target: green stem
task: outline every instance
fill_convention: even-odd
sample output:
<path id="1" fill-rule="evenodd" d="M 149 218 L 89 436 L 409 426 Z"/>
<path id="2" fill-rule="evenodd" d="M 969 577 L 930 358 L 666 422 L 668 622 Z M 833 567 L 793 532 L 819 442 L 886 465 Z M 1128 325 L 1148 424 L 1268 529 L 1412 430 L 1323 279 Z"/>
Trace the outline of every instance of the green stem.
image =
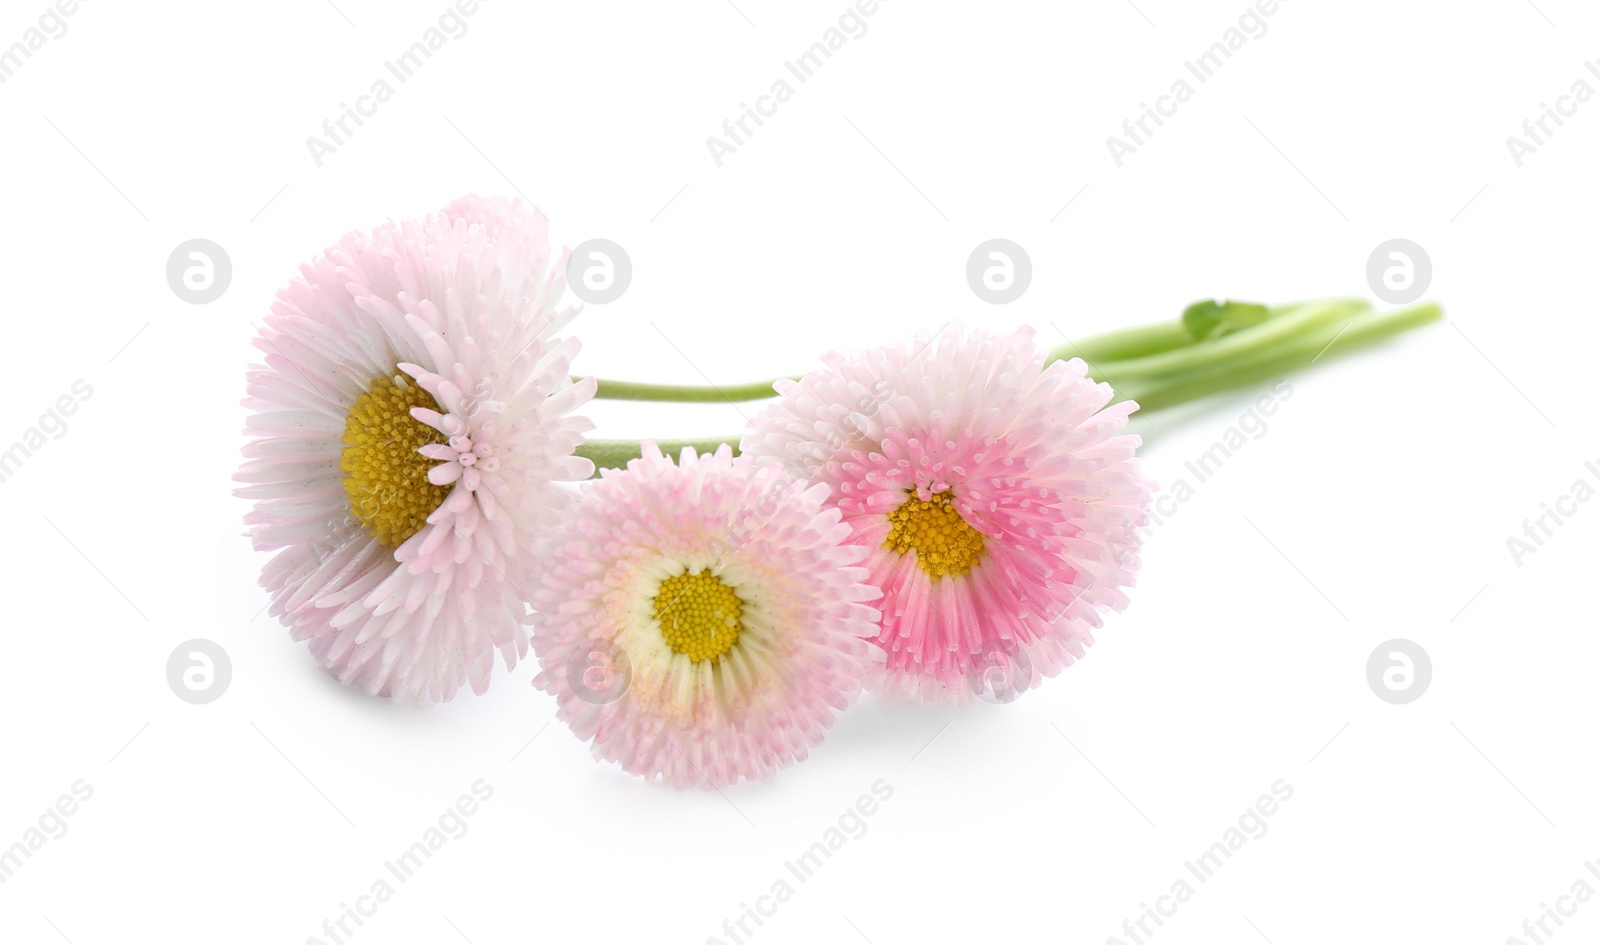
<path id="1" fill-rule="evenodd" d="M 720 386 L 670 385 L 622 381 L 597 378 L 596 399 L 675 402 L 734 402 L 764 399 L 776 396 L 773 386 L 775 379 Z"/>
<path id="2" fill-rule="evenodd" d="M 1388 312 L 1376 312 L 1363 300 L 1336 299 L 1276 308 L 1268 320 L 1217 338 L 1196 342 L 1176 323 L 1141 326 L 1082 339 L 1051 351 L 1050 360 L 1084 356 L 1094 380 L 1112 384 L 1118 398 L 1138 401 L 1142 412 L 1156 411 L 1217 393 L 1283 377 L 1321 360 L 1442 319 L 1440 305 L 1427 302 Z M 720 388 L 639 384 L 600 380 L 601 398 L 702 402 L 773 397 L 770 380 Z M 576 451 L 602 468 L 619 468 L 640 455 L 641 440 L 589 440 Z M 663 453 L 674 459 L 686 445 L 704 454 L 727 444 L 738 454 L 741 433 L 729 436 L 655 441 Z"/>
<path id="3" fill-rule="evenodd" d="M 1196 340 L 1179 320 L 1171 319 L 1165 321 L 1106 332 L 1066 342 L 1051 350 L 1047 363 L 1079 356 L 1089 363 L 1127 359 L 1151 355 L 1195 344 Z"/>
<path id="4" fill-rule="evenodd" d="M 1316 361 L 1347 352 L 1408 330 L 1441 320 L 1443 311 L 1437 303 L 1427 302 L 1403 309 L 1382 313 L 1371 311 L 1357 314 L 1342 321 L 1321 326 L 1317 331 L 1293 338 L 1273 348 L 1254 351 L 1236 361 L 1159 378 L 1135 379 L 1125 384 L 1108 377 L 1096 378 L 1111 382 L 1120 396 L 1135 400 L 1140 404 L 1141 412 L 1160 410 L 1217 393 L 1280 378 L 1309 366 Z"/>
<path id="5" fill-rule="evenodd" d="M 1262 323 L 1207 342 L 1148 356 L 1098 365 L 1109 375 L 1119 379 L 1114 386 L 1136 378 L 1166 378 L 1185 372 L 1238 363 L 1274 349 L 1298 337 L 1313 333 L 1327 326 L 1344 322 L 1360 312 L 1370 310 L 1370 304 L 1364 299 L 1335 299 L 1306 303 L 1291 307 Z"/>
<path id="6" fill-rule="evenodd" d="M 1200 344 L 1187 330 L 1179 319 L 1170 320 L 1111 331 L 1070 341 L 1052 350 L 1047 362 L 1079 357 L 1092 364 L 1146 357 Z M 636 382 L 597 378 L 596 399 L 672 402 L 738 402 L 765 399 L 777 396 L 773 386 L 779 378 L 724 385 L 677 385 Z"/>

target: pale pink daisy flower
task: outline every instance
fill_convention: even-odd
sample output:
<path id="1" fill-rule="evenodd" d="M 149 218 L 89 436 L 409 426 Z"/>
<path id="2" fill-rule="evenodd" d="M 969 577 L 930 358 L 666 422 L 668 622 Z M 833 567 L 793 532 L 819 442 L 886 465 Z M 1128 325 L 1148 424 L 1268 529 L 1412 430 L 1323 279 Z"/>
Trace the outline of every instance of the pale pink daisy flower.
<path id="1" fill-rule="evenodd" d="M 443 211 L 451 220 L 462 219 L 471 224 L 483 225 L 488 229 L 491 239 L 506 227 L 517 229 L 533 246 L 543 246 L 548 238 L 548 220 L 538 208 L 518 198 L 469 194 L 452 201 Z"/>
<path id="2" fill-rule="evenodd" d="M 882 623 L 875 641 L 886 655 L 882 673 L 869 681 L 872 688 L 925 701 L 961 701 L 974 696 L 1005 702 L 1082 657 L 1104 609 L 1122 609 L 1138 566 L 1139 534 L 1151 493 L 1133 458 L 1140 438 L 1120 433 L 1136 404 L 1109 405 L 1112 389 L 1088 379 L 1081 359 L 1049 364 L 1029 328 L 1000 336 L 949 329 L 935 336 L 848 357 L 831 353 L 822 369 L 799 379 L 777 381 L 780 399 L 753 420 L 741 448 L 759 462 L 780 462 L 811 483 L 824 484 L 851 531 L 851 542 L 867 551 L 872 584 L 883 590 Z"/>
<path id="3" fill-rule="evenodd" d="M 470 207 L 500 215 L 472 220 L 460 201 L 445 212 L 349 235 L 301 270 L 301 276 L 281 292 L 253 343 L 266 357 L 247 372 L 248 437 L 238 494 L 256 502 L 246 519 L 255 548 L 275 552 L 260 580 L 271 596 L 270 609 L 342 683 L 404 702 L 448 700 L 464 682 L 480 693 L 487 687 L 497 649 L 509 667 L 527 653 L 525 551 L 572 497 L 557 483 L 588 478 L 593 464 L 572 454 L 591 423 L 571 413 L 593 396 L 593 382 L 571 383 L 568 366 L 580 345 L 551 335 L 575 313 L 558 307 L 565 288 L 565 254 L 552 261 L 541 219 L 518 201 L 474 201 Z"/>
<path id="4" fill-rule="evenodd" d="M 702 456 L 687 447 L 676 465 L 649 441 L 625 470 L 605 470 L 559 527 L 541 540 L 533 646 L 541 668 L 534 685 L 556 696 L 559 716 L 603 760 L 615 761 L 627 772 L 677 785 L 724 785 L 762 778 L 805 757 L 840 711 L 858 694 L 873 651 L 866 641 L 875 631 L 877 590 L 865 584 L 861 549 L 849 544 L 838 510 L 824 508 L 826 488 L 807 487 L 778 466 L 758 468 L 726 447 Z"/>

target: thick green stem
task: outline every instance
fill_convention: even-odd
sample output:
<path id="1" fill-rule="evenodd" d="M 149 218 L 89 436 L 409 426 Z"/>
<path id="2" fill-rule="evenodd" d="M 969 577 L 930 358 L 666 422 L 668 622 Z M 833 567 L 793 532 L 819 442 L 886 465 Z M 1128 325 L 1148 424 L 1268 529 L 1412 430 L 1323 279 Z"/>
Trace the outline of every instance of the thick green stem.
<path id="1" fill-rule="evenodd" d="M 1126 359 L 1147 356 L 1195 344 L 1196 340 L 1179 320 L 1173 319 L 1098 334 L 1068 341 L 1052 349 L 1047 362 L 1078 357 L 1089 363 Z"/>
<path id="2" fill-rule="evenodd" d="M 1224 362 L 1247 350 L 1269 346 L 1320 323 L 1337 319 L 1369 305 L 1362 299 L 1299 303 L 1274 308 L 1272 317 L 1260 325 L 1215 339 L 1197 340 L 1178 318 L 1107 332 L 1068 341 L 1052 349 L 1046 363 L 1078 357 L 1095 367 L 1116 363 L 1119 378 L 1128 379 L 1138 376 L 1161 376 L 1211 363 Z M 774 379 L 722 385 L 677 385 L 634 382 L 597 378 L 597 399 L 669 402 L 741 402 L 775 397 Z"/>
<path id="3" fill-rule="evenodd" d="M 1168 378 L 1185 372 L 1238 363 L 1274 349 L 1296 338 L 1315 333 L 1323 327 L 1344 322 L 1360 312 L 1370 310 L 1370 304 L 1364 299 L 1335 299 L 1302 304 L 1286 310 L 1259 325 L 1232 333 L 1218 339 L 1140 358 L 1105 363 L 1089 362 L 1118 379 L 1113 386 L 1120 386 L 1136 378 Z"/>
<path id="4" fill-rule="evenodd" d="M 1142 326 L 1079 340 L 1051 351 L 1050 360 L 1084 356 L 1093 379 L 1111 384 L 1119 398 L 1137 400 L 1143 412 L 1159 410 L 1225 391 L 1283 377 L 1320 360 L 1442 319 L 1440 305 L 1428 302 L 1389 312 L 1376 312 L 1363 300 L 1336 299 L 1276 308 L 1269 319 L 1220 337 L 1197 342 L 1176 322 Z M 637 384 L 600 380 L 600 396 L 621 399 L 707 402 L 755 399 L 773 395 L 771 380 L 719 388 Z M 576 451 L 602 468 L 621 467 L 640 455 L 641 440 L 590 440 Z M 664 454 L 675 458 L 686 445 L 703 454 L 729 444 L 737 455 L 740 434 L 723 437 L 655 441 Z"/>
<path id="5" fill-rule="evenodd" d="M 1155 411 L 1225 391 L 1283 377 L 1324 358 L 1342 353 L 1441 319 L 1443 309 L 1436 303 L 1429 302 L 1386 313 L 1367 311 L 1321 327 L 1315 332 L 1295 337 L 1273 348 L 1255 350 L 1234 361 L 1160 378 L 1136 378 L 1122 383 L 1110 376 L 1098 378 L 1112 383 L 1120 396 L 1136 400 L 1143 412 Z"/>

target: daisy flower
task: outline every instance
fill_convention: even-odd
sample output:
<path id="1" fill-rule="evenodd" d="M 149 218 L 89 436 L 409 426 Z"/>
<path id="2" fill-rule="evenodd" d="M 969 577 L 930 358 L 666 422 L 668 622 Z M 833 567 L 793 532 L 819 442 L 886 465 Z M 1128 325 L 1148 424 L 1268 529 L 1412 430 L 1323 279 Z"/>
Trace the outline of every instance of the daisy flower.
<path id="1" fill-rule="evenodd" d="M 247 371 L 247 437 L 237 494 L 256 503 L 246 518 L 255 548 L 275 552 L 260 580 L 271 596 L 270 609 L 340 682 L 404 702 L 449 700 L 464 681 L 481 693 L 487 685 L 497 649 L 509 667 L 527 652 L 522 561 L 534 535 L 571 500 L 557 483 L 589 477 L 593 464 L 572 454 L 590 423 L 570 414 L 593 395 L 593 382 L 572 384 L 568 368 L 579 342 L 551 337 L 575 312 L 556 308 L 564 289 L 565 257 L 551 261 L 541 214 L 519 201 L 468 199 L 440 213 L 349 235 L 307 266 L 279 295 L 254 342 L 265 358 Z"/>
<path id="2" fill-rule="evenodd" d="M 714 787 L 761 778 L 802 758 L 859 691 L 872 651 L 865 640 L 875 632 L 877 590 L 864 584 L 863 551 L 847 542 L 850 533 L 837 510 L 825 508 L 826 488 L 808 488 L 777 465 L 759 468 L 723 447 L 708 455 L 685 449 L 676 465 L 649 441 L 626 469 L 606 469 L 560 526 L 540 540 L 533 647 L 541 667 L 534 684 L 557 697 L 559 717 L 582 739 L 593 739 L 592 753 L 635 774 L 677 785 L 705 784 Z"/>
<path id="3" fill-rule="evenodd" d="M 548 238 L 548 220 L 539 209 L 518 198 L 469 194 L 450 203 L 442 212 L 453 221 L 459 219 L 486 227 L 491 238 L 496 238 L 502 230 L 509 228 L 519 230 L 521 235 L 541 253 L 545 252 L 545 245 Z"/>
<path id="4" fill-rule="evenodd" d="M 753 420 L 741 448 L 758 462 L 779 462 L 810 483 L 825 485 L 850 532 L 850 542 L 866 551 L 871 583 L 883 590 L 882 619 L 874 640 L 887 656 L 872 688 L 925 701 L 959 701 L 975 696 L 1006 702 L 1083 656 L 1103 609 L 1122 609 L 1137 569 L 1139 537 L 1151 491 L 1133 459 L 1139 437 L 1119 434 L 1136 403 L 1108 405 L 1113 391 L 1086 378 L 1083 360 L 1049 363 L 1028 329 L 1001 336 L 951 329 L 929 338 L 848 357 L 829 354 L 821 371 L 775 384 L 781 397 Z"/>

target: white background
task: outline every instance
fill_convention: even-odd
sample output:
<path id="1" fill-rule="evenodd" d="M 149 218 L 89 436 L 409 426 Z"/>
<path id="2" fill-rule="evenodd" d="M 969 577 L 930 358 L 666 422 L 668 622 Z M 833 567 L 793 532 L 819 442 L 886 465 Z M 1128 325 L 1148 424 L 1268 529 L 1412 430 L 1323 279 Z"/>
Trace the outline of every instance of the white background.
<path id="1" fill-rule="evenodd" d="M 1588 103 L 1518 169 L 1505 141 L 1600 58 L 1600 15 L 1579 0 L 1284 3 L 1254 38 L 1119 170 L 1104 143 L 1238 18 L 1245 0 L 959 4 L 891 0 L 720 169 L 704 143 L 837 19 L 844 0 L 556 4 L 491 1 L 319 169 L 304 143 L 437 19 L 444 0 L 122 4 L 91 0 L 0 89 L 5 355 L 0 447 L 17 439 L 80 377 L 94 388 L 67 427 L 0 487 L 6 593 L 0 846 L 14 842 L 78 778 L 95 794 L 0 890 L 0 941 L 305 943 L 479 778 L 495 796 L 347 942 L 705 941 L 783 877 L 797 888 L 748 942 L 1105 941 L 1171 885 L 1278 778 L 1295 796 L 1149 940 L 1160 942 L 1503 942 L 1570 888 L 1600 851 L 1594 780 L 1597 502 L 1590 502 L 1519 568 L 1505 542 L 1600 462 L 1594 412 L 1597 103 Z M 1367 293 L 1365 261 L 1378 242 L 1405 236 L 1428 250 L 1448 322 L 1291 377 L 1293 395 L 1251 441 L 1152 534 L 1131 609 L 1110 619 L 1088 659 L 1013 705 L 934 710 L 862 701 L 805 764 L 724 794 L 655 788 L 591 760 L 520 666 L 481 696 L 418 711 L 344 692 L 266 615 L 233 486 L 251 327 L 298 266 L 349 229 L 432 209 L 468 192 L 527 194 L 569 243 L 604 236 L 632 254 L 633 287 L 578 320 L 582 371 L 634 379 L 736 381 L 808 369 L 824 349 L 882 343 L 956 319 L 972 326 L 1034 325 L 1043 343 L 1168 316 L 1210 294 L 1274 300 Z M 1250 407 L 1253 391 L 1139 421 L 1149 475 L 1169 486 Z M 745 420 L 733 407 L 648 409 L 595 406 L 600 436 L 738 432 Z M 963 279 L 971 248 L 1001 235 L 1032 254 L 1033 286 L 1007 307 L 979 302 Z M 224 245 L 235 269 L 228 293 L 208 306 L 186 305 L 165 283 L 167 254 L 195 236 Z M 1400 636 L 1432 654 L 1432 688 L 1406 707 L 1380 702 L 1364 679 L 1368 653 Z M 202 636 L 232 655 L 232 688 L 210 706 L 180 702 L 164 678 L 172 648 Z M 783 870 L 880 778 L 894 795 L 808 883 Z M 5 1 L 0 45 L 22 38 L 45 0 Z M 1575 943 L 1600 935 L 1600 905 L 1587 904 L 1555 936 Z"/>

